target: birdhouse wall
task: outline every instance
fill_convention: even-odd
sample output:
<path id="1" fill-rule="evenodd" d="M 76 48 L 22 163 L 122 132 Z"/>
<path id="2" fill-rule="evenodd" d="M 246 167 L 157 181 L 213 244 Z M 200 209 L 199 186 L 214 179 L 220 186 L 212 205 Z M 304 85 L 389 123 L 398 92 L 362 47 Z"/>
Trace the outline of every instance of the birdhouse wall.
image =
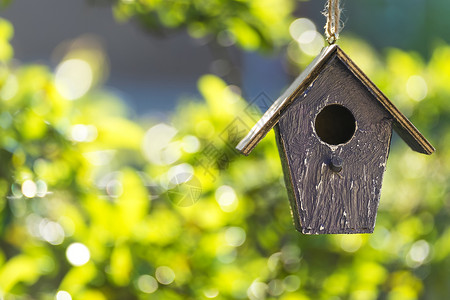
<path id="1" fill-rule="evenodd" d="M 341 233 L 372 233 L 374 228 L 382 183 L 392 132 L 392 120 L 389 115 L 361 81 L 359 81 L 341 60 L 335 56 L 327 64 L 308 89 L 302 94 L 298 96 L 281 117 L 275 129 L 293 215 L 297 229 L 306 234 Z M 355 120 L 355 131 L 350 140 L 343 144 L 334 145 L 324 142 L 317 133 L 315 121 L 318 114 L 327 106 L 337 104 L 349 109 Z M 332 157 L 340 157 L 343 162 L 342 169 L 339 173 L 330 169 L 330 161 Z"/>

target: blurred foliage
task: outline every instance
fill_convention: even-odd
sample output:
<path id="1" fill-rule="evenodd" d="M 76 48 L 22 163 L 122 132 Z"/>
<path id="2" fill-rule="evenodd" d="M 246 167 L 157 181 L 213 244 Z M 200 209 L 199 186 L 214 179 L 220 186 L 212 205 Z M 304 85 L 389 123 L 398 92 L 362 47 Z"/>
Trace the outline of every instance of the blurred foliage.
<path id="1" fill-rule="evenodd" d="M 350 37 L 342 39 L 342 46 L 379 86 L 413 121 L 438 149 L 433 156 L 427 157 L 413 152 L 401 141 L 394 140 L 388 164 L 375 231 L 372 235 L 303 236 L 294 230 L 284 187 L 278 153 L 271 132 L 249 157 L 240 157 L 233 150 L 237 135 L 249 129 L 258 118 L 254 113 L 254 104 L 248 105 L 240 96 L 238 90 L 212 75 L 201 77 L 199 89 L 205 101 L 188 101 L 180 105 L 170 118 L 163 123 L 146 120 L 130 122 L 130 112 L 116 96 L 101 86 L 99 56 L 71 51 L 53 72 L 43 65 L 21 65 L 12 58 L 13 52 L 8 42 L 12 35 L 12 28 L 8 22 L 0 20 L 0 298 L 15 299 L 252 299 L 446 299 L 450 293 L 450 230 L 447 224 L 450 212 L 449 196 L 450 164 L 450 109 L 447 100 L 450 95 L 450 46 L 442 45 L 436 48 L 430 61 L 424 61 L 416 54 L 390 49 L 381 57 L 367 45 Z M 215 1 L 203 2 L 124 1 L 117 4 L 117 13 L 126 16 L 154 13 L 165 26 L 179 27 L 186 25 L 185 17 L 198 18 L 198 27 L 216 31 L 231 30 L 235 19 Z M 262 34 L 271 23 L 261 26 L 249 27 L 263 44 L 271 40 Z M 249 9 L 272 1 L 232 1 Z M 173 9 L 179 10 L 171 20 L 166 12 Z M 236 18 L 245 21 L 245 14 Z"/>
<path id="2" fill-rule="evenodd" d="M 122 20 L 134 19 L 145 29 L 157 35 L 165 35 L 179 29 L 186 29 L 193 38 L 202 38 L 210 35 L 216 38 L 218 43 L 225 47 L 235 43 L 247 50 L 263 49 L 270 50 L 285 43 L 288 37 L 287 29 L 292 19 L 291 14 L 294 8 L 294 0 L 205 0 L 183 1 L 147 1 L 122 0 L 114 2 L 114 13 L 117 19 Z"/>

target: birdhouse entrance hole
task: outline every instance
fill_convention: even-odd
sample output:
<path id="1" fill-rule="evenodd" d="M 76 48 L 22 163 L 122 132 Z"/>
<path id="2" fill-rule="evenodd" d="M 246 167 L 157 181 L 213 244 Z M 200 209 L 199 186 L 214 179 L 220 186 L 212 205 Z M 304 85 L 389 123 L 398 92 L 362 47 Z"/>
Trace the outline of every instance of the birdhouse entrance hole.
<path id="1" fill-rule="evenodd" d="M 350 110 L 343 106 L 337 104 L 333 104 L 324 107 L 315 118 L 315 130 L 320 139 L 324 142 L 331 145 L 337 145 L 346 143 L 351 139 L 356 129 L 356 122 L 354 117 Z"/>

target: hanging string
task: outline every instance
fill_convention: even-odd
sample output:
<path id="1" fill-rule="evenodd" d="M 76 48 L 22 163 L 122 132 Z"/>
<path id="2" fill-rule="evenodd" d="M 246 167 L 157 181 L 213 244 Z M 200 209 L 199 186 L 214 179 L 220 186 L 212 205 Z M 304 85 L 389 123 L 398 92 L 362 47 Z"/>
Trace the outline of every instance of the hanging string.
<path id="1" fill-rule="evenodd" d="M 340 25 L 340 16 L 341 10 L 339 6 L 339 0 L 328 0 L 325 8 L 324 15 L 326 16 L 327 20 L 325 27 L 325 32 L 327 39 L 328 43 L 331 45 L 335 43 L 339 37 Z"/>

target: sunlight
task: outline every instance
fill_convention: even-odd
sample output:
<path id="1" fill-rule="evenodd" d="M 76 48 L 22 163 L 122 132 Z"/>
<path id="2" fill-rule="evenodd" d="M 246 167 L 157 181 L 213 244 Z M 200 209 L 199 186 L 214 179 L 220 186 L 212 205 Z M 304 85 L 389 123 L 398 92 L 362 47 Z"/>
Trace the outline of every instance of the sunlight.
<path id="1" fill-rule="evenodd" d="M 137 284 L 138 288 L 143 292 L 149 294 L 155 292 L 158 288 L 158 283 L 153 276 L 147 275 L 141 275 L 138 279 Z"/>
<path id="2" fill-rule="evenodd" d="M 89 250 L 84 244 L 80 243 L 74 243 L 70 244 L 66 251 L 66 256 L 68 260 L 72 265 L 77 266 L 81 266 L 87 263 L 90 259 L 90 252 Z"/>
<path id="3" fill-rule="evenodd" d="M 90 65 L 86 61 L 79 59 L 68 59 L 59 64 L 55 72 L 55 84 L 58 91 L 63 97 L 69 100 L 74 100 L 79 98 L 83 96 L 87 93 L 91 86 L 93 81 L 93 73 Z"/>
<path id="4" fill-rule="evenodd" d="M 216 200 L 220 207 L 224 212 L 230 212 L 234 211 L 237 207 L 238 203 L 238 200 L 235 192 L 233 188 L 229 186 L 225 185 L 219 187 L 216 191 L 215 196 Z"/>
<path id="5" fill-rule="evenodd" d="M 175 279 L 175 275 L 174 271 L 170 268 L 166 266 L 161 266 L 156 269 L 155 276 L 159 283 L 160 282 L 162 284 L 167 285 L 171 284 L 174 280 Z"/>
<path id="6" fill-rule="evenodd" d="M 409 78 L 406 84 L 406 90 L 409 97 L 418 102 L 422 100 L 427 96 L 428 92 L 428 87 L 426 82 L 422 76 L 414 75 L 410 77 Z"/>
<path id="7" fill-rule="evenodd" d="M 21 190 L 23 195 L 28 198 L 32 198 L 36 196 L 37 192 L 37 187 L 36 183 L 31 180 L 27 180 L 23 182 Z"/>
<path id="8" fill-rule="evenodd" d="M 55 297 L 56 299 L 57 300 L 72 300 L 72 298 L 70 294 L 66 291 L 60 290 L 62 291 L 58 291 Z"/>

